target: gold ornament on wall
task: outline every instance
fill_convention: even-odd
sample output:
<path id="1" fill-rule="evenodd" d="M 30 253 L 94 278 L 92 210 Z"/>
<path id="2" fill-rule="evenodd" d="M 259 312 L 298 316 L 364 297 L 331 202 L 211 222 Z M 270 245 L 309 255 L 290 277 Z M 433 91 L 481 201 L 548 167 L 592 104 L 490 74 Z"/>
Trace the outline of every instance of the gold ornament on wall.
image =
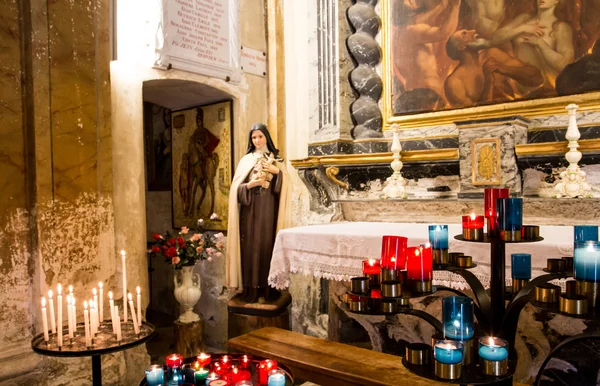
<path id="1" fill-rule="evenodd" d="M 499 185 L 501 181 L 500 150 L 500 138 L 485 138 L 483 139 L 476 139 L 472 141 L 472 185 Z"/>

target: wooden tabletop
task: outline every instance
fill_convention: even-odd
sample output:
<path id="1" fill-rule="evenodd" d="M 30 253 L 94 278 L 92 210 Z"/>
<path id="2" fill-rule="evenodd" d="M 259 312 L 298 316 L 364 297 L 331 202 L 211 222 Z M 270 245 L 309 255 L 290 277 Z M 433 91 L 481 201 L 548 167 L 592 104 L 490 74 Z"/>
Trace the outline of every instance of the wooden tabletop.
<path id="1" fill-rule="evenodd" d="M 313 337 L 272 327 L 267 327 L 229 340 L 227 344 L 232 348 L 255 355 L 267 357 L 283 363 L 290 367 L 298 378 L 328 386 L 341 385 L 388 386 L 392 385 L 431 386 L 448 384 L 426 379 L 413 374 L 403 366 L 401 357 L 382 353 Z"/>

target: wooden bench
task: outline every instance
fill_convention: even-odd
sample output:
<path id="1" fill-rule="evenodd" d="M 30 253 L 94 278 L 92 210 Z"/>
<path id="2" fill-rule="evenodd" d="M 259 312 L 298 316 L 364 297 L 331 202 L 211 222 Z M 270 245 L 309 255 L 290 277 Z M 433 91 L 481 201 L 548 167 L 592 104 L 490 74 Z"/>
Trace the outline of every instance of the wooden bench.
<path id="1" fill-rule="evenodd" d="M 268 357 L 284 364 L 290 368 L 296 377 L 303 380 L 313 382 L 323 386 L 394 386 L 398 385 L 427 386 L 443 385 L 445 384 L 420 377 L 410 372 L 403 366 L 401 357 L 382 353 L 313 337 L 273 327 L 267 327 L 229 340 L 227 344 L 231 348 L 254 355 Z"/>

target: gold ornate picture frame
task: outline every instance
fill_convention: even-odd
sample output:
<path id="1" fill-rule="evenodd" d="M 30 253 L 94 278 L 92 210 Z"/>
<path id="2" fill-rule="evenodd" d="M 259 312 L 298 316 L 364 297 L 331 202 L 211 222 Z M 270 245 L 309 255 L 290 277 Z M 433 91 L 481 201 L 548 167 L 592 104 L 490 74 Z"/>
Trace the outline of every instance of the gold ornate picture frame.
<path id="1" fill-rule="evenodd" d="M 423 20 L 425 13 L 418 10 L 428 7 L 442 6 L 444 2 L 423 2 L 408 0 L 381 0 L 382 37 L 383 129 L 389 129 L 390 125 L 396 123 L 405 128 L 448 124 L 463 120 L 495 118 L 516 115 L 527 117 L 546 116 L 565 113 L 564 108 L 568 103 L 577 103 L 583 111 L 600 110 L 600 83 L 585 78 L 581 87 L 562 88 L 559 97 L 554 89 L 531 86 L 528 92 L 517 97 L 499 98 L 467 104 L 446 105 L 440 108 L 441 101 L 435 107 L 401 111 L 398 107 L 399 90 L 414 91 L 419 82 L 410 83 L 410 76 L 425 76 L 415 65 L 408 66 L 410 60 L 423 60 L 422 52 L 404 48 L 420 40 L 403 33 L 411 27 L 430 27 L 432 31 L 440 31 L 450 19 L 447 9 L 454 4 L 458 4 L 458 20 L 449 31 L 453 33 L 464 30 L 473 32 L 478 26 L 471 21 L 476 16 L 473 10 L 479 4 L 473 0 L 448 0 L 444 10 L 427 24 Z M 558 21 L 551 26 L 572 33 L 573 59 L 558 75 L 560 76 L 568 70 L 571 78 L 581 73 L 580 68 L 585 68 L 582 62 L 589 61 L 596 39 L 600 40 L 600 25 L 583 27 L 578 18 L 583 18 L 582 0 L 559 1 L 554 12 Z M 520 26 L 526 26 L 528 18 L 535 17 L 537 6 L 535 0 L 524 0 L 517 2 L 505 2 L 504 15 L 496 28 L 511 27 L 510 23 Z M 458 61 L 448 57 L 448 35 L 438 37 L 438 42 L 426 43 L 433 54 L 429 59 L 438 66 L 437 71 L 445 85 L 447 77 L 456 69 Z M 524 34 L 493 49 L 509 60 L 516 59 L 510 44 L 522 44 Z M 432 93 L 417 93 L 405 98 L 409 106 L 413 106 L 430 97 Z M 543 77 L 541 85 L 554 86 L 555 78 L 539 69 Z M 560 35 L 556 29 L 549 32 L 545 27 L 543 37 L 551 40 Z M 393 61 L 395 52 L 398 59 L 406 64 L 404 68 Z M 491 48 L 479 57 L 483 67 L 485 55 L 489 55 Z M 600 42 L 595 49 L 600 52 Z M 523 66 L 523 59 L 516 62 Z"/>
<path id="2" fill-rule="evenodd" d="M 501 181 L 501 142 L 500 138 L 484 138 L 482 139 L 476 139 L 472 140 L 471 145 L 472 182 L 473 186 L 492 185 L 500 185 Z"/>

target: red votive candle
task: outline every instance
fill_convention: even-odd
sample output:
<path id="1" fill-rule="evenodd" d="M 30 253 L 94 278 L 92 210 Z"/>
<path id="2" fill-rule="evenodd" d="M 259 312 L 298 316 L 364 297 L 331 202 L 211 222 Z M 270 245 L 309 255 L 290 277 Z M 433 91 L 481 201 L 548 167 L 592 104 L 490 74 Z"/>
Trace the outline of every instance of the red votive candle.
<path id="1" fill-rule="evenodd" d="M 496 231 L 495 226 L 495 220 L 497 215 L 496 204 L 496 198 L 510 198 L 510 192 L 508 188 L 484 188 L 484 217 L 487 218 L 488 229 L 487 230 L 488 235 L 493 236 Z"/>
<path id="2" fill-rule="evenodd" d="M 408 280 L 425 281 L 432 280 L 432 256 L 431 247 L 423 246 L 416 247 L 407 247 L 407 253 L 408 257 L 407 262 L 407 276 Z"/>
<path id="3" fill-rule="evenodd" d="M 397 269 L 401 270 L 405 268 L 406 262 L 406 251 L 408 239 L 404 237 L 400 236 L 384 235 L 382 238 L 381 263 L 381 268 L 392 269 Z"/>
<path id="4" fill-rule="evenodd" d="M 379 274 L 380 272 L 380 266 L 381 268 L 380 260 L 370 259 L 368 260 L 363 260 L 363 274 Z"/>
<path id="5" fill-rule="evenodd" d="M 268 381 L 268 373 L 272 370 L 278 369 L 277 368 L 277 362 L 273 360 L 269 359 L 267 359 L 262 361 L 258 364 L 259 382 L 260 385 L 267 385 Z"/>
<path id="6" fill-rule="evenodd" d="M 381 298 L 381 290 L 379 289 L 372 289 L 371 292 L 371 298 Z"/>
<path id="7" fill-rule="evenodd" d="M 463 237 L 465 240 L 469 240 L 482 241 L 484 233 L 483 231 L 484 223 L 484 216 L 478 216 L 473 213 L 469 215 L 462 216 Z"/>
<path id="8" fill-rule="evenodd" d="M 197 360 L 201 367 L 205 367 L 209 365 L 211 362 L 211 355 L 206 353 L 201 353 L 201 354 L 197 356 Z"/>
<path id="9" fill-rule="evenodd" d="M 182 355 L 178 354 L 172 354 L 167 356 L 165 362 L 167 367 L 181 367 L 183 364 L 183 359 Z"/>
<path id="10" fill-rule="evenodd" d="M 230 356 L 226 355 L 223 355 L 220 362 L 222 369 L 223 367 L 226 371 L 231 369 L 233 364 L 232 365 L 232 360 Z"/>
<path id="11" fill-rule="evenodd" d="M 221 375 L 225 373 L 226 373 L 227 369 L 222 366 L 222 363 L 218 362 L 215 362 L 210 365 L 211 372 L 218 374 L 216 375 Z"/>
<path id="12" fill-rule="evenodd" d="M 245 370 L 250 368 L 252 363 L 252 356 L 248 355 L 242 355 L 242 356 L 239 360 L 238 366 L 241 370 Z"/>

